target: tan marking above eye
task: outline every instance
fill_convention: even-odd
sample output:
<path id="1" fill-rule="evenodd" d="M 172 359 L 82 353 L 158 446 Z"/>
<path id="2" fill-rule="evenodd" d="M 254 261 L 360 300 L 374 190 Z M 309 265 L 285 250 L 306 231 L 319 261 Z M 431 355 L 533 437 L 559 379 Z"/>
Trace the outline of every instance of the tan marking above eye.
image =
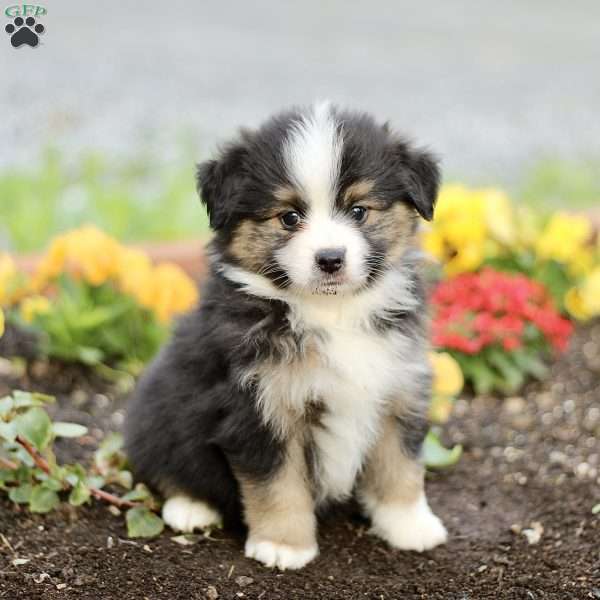
<path id="1" fill-rule="evenodd" d="M 374 182 L 372 180 L 364 179 L 351 184 L 344 192 L 344 204 L 356 203 L 366 198 L 372 190 L 374 186 Z"/>
<path id="2" fill-rule="evenodd" d="M 297 190 L 291 187 L 284 186 L 274 189 L 273 195 L 280 201 L 291 206 L 298 203 L 300 196 Z"/>

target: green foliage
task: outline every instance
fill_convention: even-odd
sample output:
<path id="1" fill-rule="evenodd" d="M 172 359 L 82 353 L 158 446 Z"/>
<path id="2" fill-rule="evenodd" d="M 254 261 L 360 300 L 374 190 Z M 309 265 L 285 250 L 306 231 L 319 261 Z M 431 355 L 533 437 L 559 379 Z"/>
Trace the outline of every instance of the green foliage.
<path id="1" fill-rule="evenodd" d="M 472 383 L 474 390 L 477 394 L 487 394 L 497 391 L 505 395 L 509 395 L 518 391 L 530 377 L 541 380 L 546 376 L 548 369 L 542 358 L 546 353 L 546 349 L 539 344 L 531 344 L 509 352 L 504 351 L 499 347 L 488 347 L 481 350 L 478 354 L 466 355 L 460 352 L 448 351 L 457 360 L 466 379 Z"/>
<path id="2" fill-rule="evenodd" d="M 15 391 L 12 395 L 0 399 L 0 487 L 14 503 L 24 505 L 33 513 L 46 513 L 54 509 L 64 500 L 77 507 L 90 502 L 93 496 L 102 496 L 120 506 L 128 506 L 126 517 L 128 534 L 132 537 L 150 537 L 160 534 L 164 526 L 162 520 L 154 513 L 160 506 L 145 486 L 138 484 L 133 490 L 131 473 L 127 470 L 126 459 L 122 451 L 123 441 L 122 436 L 115 434 L 108 435 L 95 453 L 93 467 L 89 470 L 80 464 L 58 465 L 52 447 L 55 437 L 79 437 L 87 433 L 87 429 L 79 424 L 52 421 L 43 407 L 54 399 L 46 395 Z M 116 485 L 129 490 L 121 499 L 102 490 L 108 485 Z"/>
<path id="3" fill-rule="evenodd" d="M 195 236 L 208 230 L 207 219 L 200 206 L 195 190 L 193 157 L 197 155 L 193 148 L 182 147 L 182 158 L 177 168 L 161 165 L 147 157 L 139 156 L 129 160 L 110 161 L 97 154 L 87 154 L 74 163 L 68 163 L 56 150 L 46 150 L 37 168 L 13 169 L 0 174 L 0 235 L 8 239 L 9 249 L 20 252 L 35 251 L 46 245 L 52 236 L 87 222 L 92 222 L 109 233 L 125 241 L 169 240 Z"/>
<path id="4" fill-rule="evenodd" d="M 445 448 L 439 438 L 439 428 L 432 428 L 428 433 L 424 441 L 422 453 L 424 462 L 428 468 L 435 469 L 447 468 L 457 463 L 462 454 L 462 445 L 456 445 L 450 449 Z"/>
<path id="5" fill-rule="evenodd" d="M 134 372 L 154 356 L 167 334 L 167 328 L 159 323 L 153 312 L 140 306 L 133 298 L 119 291 L 109 284 L 93 287 L 64 274 L 59 280 L 48 311 L 36 313 L 30 326 L 36 330 L 41 340 L 41 351 L 46 356 L 69 362 L 80 362 L 88 365 L 111 364 Z"/>
<path id="6" fill-rule="evenodd" d="M 598 175 L 600 167 L 600 159 L 578 160 L 567 160 L 555 158 L 548 158 L 539 162 L 527 171 L 519 187 L 518 197 L 527 204 L 544 211 L 562 207 L 566 207 L 570 209 L 582 209 L 596 207 L 600 200 L 600 179 Z"/>
<path id="7" fill-rule="evenodd" d="M 160 534 L 164 528 L 164 523 L 161 518 L 151 511 L 148 507 L 143 506 L 132 508 L 126 512 L 126 517 L 128 536 L 132 538 L 141 537 L 154 537 Z"/>

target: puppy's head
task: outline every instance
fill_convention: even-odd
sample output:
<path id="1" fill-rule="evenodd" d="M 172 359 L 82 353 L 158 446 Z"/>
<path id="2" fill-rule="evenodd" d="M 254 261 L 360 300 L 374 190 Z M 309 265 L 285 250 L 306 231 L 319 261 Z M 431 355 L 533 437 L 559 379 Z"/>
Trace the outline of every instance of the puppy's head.
<path id="1" fill-rule="evenodd" d="M 223 149 L 218 159 L 201 164 L 198 169 L 198 186 L 216 234 L 214 244 L 222 261 L 270 279 L 277 286 L 299 294 L 351 294 L 370 285 L 401 257 L 411 241 L 419 215 L 428 220 L 432 218 L 439 176 L 435 160 L 427 153 L 416 149 L 367 115 L 340 111 L 326 103 L 310 109 L 291 111 L 272 118 L 256 131 L 243 131 L 238 140 Z"/>

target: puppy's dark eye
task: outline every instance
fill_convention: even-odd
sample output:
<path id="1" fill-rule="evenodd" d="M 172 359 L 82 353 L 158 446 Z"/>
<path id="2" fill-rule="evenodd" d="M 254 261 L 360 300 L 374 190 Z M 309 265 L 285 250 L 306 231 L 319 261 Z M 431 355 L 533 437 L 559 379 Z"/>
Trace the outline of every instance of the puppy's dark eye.
<path id="1" fill-rule="evenodd" d="M 353 220 L 360 224 L 364 222 L 366 218 L 368 213 L 367 208 L 360 206 L 354 206 L 351 210 L 351 216 Z"/>
<path id="2" fill-rule="evenodd" d="M 285 229 L 295 229 L 298 225 L 300 221 L 300 216 L 298 212 L 294 211 L 290 211 L 281 215 L 280 220 Z"/>

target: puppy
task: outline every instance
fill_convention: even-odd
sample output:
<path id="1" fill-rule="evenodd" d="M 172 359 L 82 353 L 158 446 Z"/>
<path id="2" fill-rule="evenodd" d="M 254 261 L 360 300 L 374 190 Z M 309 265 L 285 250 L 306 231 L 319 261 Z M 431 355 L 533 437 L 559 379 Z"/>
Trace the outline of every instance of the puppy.
<path id="1" fill-rule="evenodd" d="M 398 549 L 424 551 L 446 541 L 446 529 L 429 508 L 424 491 L 424 470 L 418 456 L 428 424 L 425 417 L 430 391 L 425 296 L 414 243 L 419 218 L 432 219 L 439 175 L 435 160 L 368 116 L 324 105 L 294 110 L 274 116 L 255 131 L 244 131 L 213 160 L 198 166 L 198 186 L 215 234 L 209 246 L 210 272 L 199 307 L 181 321 L 173 337 L 141 379 L 128 410 L 125 440 L 135 475 L 166 495 L 162 517 L 171 528 L 183 532 L 241 520 L 247 527 L 246 556 L 281 569 L 301 568 L 318 554 L 315 511 L 328 503 L 345 500 L 354 493 L 372 522 L 373 532 Z"/>

